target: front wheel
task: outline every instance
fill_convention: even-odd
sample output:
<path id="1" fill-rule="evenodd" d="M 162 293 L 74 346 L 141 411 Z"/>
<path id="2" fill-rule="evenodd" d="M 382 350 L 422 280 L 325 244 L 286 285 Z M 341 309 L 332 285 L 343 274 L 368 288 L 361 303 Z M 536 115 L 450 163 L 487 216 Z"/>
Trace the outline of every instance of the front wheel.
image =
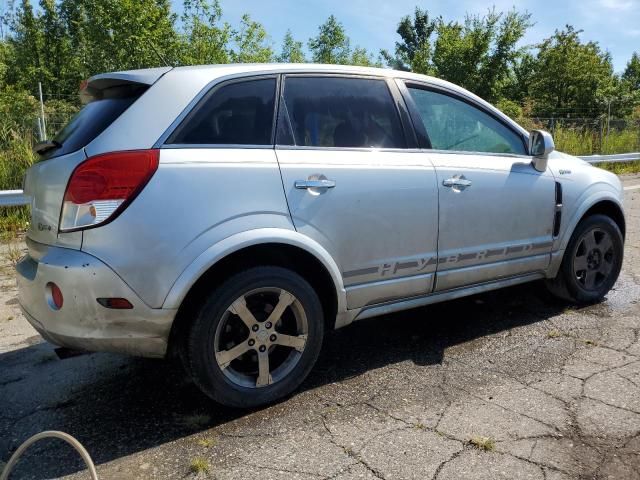
<path id="1" fill-rule="evenodd" d="M 221 404 L 243 408 L 254 407 L 270 403 L 290 393 L 301 384 L 315 363 L 322 345 L 324 324 L 321 304 L 316 293 L 306 280 L 292 271 L 278 267 L 255 267 L 237 274 L 213 291 L 200 310 L 189 332 L 188 345 L 188 367 L 195 382 L 206 394 Z"/>
<path id="2" fill-rule="evenodd" d="M 547 282 L 550 291 L 557 296 L 576 303 L 591 303 L 601 300 L 615 284 L 621 270 L 624 246 L 622 234 L 616 223 L 609 217 L 598 214 L 583 219 L 576 228 L 567 246 L 560 269 L 556 278 Z"/>

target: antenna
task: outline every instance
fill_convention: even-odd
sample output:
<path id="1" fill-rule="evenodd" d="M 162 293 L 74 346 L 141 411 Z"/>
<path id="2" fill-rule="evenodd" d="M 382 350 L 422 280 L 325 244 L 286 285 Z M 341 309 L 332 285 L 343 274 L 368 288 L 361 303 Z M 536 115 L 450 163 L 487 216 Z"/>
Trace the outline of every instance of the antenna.
<path id="1" fill-rule="evenodd" d="M 154 52 L 158 57 L 163 64 L 168 67 L 173 67 L 173 65 L 170 65 L 166 60 L 161 54 L 152 40 L 148 40 Z"/>

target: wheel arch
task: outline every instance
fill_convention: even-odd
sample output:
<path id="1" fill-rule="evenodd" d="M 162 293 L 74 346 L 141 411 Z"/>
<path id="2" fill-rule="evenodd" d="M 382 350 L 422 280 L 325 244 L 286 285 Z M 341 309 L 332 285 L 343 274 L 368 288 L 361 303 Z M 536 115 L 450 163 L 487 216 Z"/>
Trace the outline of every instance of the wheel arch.
<path id="1" fill-rule="evenodd" d="M 165 300 L 164 308 L 176 308 L 177 312 L 169 335 L 169 348 L 178 343 L 177 339 L 181 338 L 204 294 L 222 283 L 229 275 L 250 267 L 261 265 L 273 265 L 289 268 L 304 277 L 318 293 L 324 310 L 326 327 L 332 329 L 336 327 L 336 316 L 341 312 L 346 311 L 346 294 L 342 281 L 340 270 L 329 254 L 319 244 L 296 232 L 282 231 L 275 229 L 260 229 L 261 231 L 250 231 L 235 235 L 224 240 L 206 250 L 180 275 Z"/>
<path id="2" fill-rule="evenodd" d="M 552 259 L 547 276 L 549 279 L 555 277 L 561 265 L 565 250 L 576 228 L 581 221 L 589 216 L 596 214 L 602 214 L 611 218 L 619 227 L 624 240 L 626 232 L 626 223 L 623 206 L 619 198 L 611 192 L 605 191 L 590 195 L 584 200 L 571 218 L 560 239 L 554 253 L 552 255 Z"/>
<path id="3" fill-rule="evenodd" d="M 626 233 L 626 222 L 623 210 L 619 204 L 611 200 L 602 200 L 591 206 L 582 216 L 579 220 L 578 223 L 589 216 L 597 214 L 602 214 L 608 216 L 616 223 L 622 234 L 624 240 Z"/>

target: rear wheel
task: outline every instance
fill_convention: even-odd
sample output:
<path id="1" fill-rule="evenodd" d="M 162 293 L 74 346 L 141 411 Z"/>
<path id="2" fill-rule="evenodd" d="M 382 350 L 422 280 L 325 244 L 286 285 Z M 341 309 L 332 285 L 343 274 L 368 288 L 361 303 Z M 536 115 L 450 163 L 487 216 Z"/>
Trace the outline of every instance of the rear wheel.
<path id="1" fill-rule="evenodd" d="M 237 407 L 254 407 L 272 402 L 292 392 L 306 377 L 317 359 L 322 344 L 324 323 L 321 304 L 315 292 L 305 279 L 290 270 L 278 267 L 256 267 L 235 275 L 213 292 L 200 310 L 189 333 L 187 352 L 190 372 L 196 383 L 207 395 L 222 404 Z"/>
<path id="2" fill-rule="evenodd" d="M 557 296 L 570 301 L 580 303 L 592 303 L 600 300 L 606 295 L 616 282 L 622 266 L 624 244 L 622 235 L 618 226 L 611 218 L 604 215 L 594 215 L 582 220 L 576 228 L 569 242 L 557 277 L 547 283 L 550 291 Z"/>

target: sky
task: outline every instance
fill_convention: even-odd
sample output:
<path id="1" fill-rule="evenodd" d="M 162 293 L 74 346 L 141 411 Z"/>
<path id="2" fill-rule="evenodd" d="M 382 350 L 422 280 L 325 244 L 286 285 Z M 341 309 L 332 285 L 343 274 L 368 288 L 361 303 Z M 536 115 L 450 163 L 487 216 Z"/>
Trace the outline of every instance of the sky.
<path id="1" fill-rule="evenodd" d="M 513 7 L 531 13 L 534 26 L 528 30 L 522 45 L 534 44 L 568 24 L 584 31 L 580 38 L 599 42 L 600 46 L 611 53 L 616 73 L 623 71 L 634 50 L 640 52 L 640 0 L 431 0 L 427 1 L 409 0 L 220 0 L 224 19 L 237 26 L 242 15 L 247 12 L 256 20 L 262 23 L 271 37 L 274 46 L 278 52 L 286 30 L 290 28 L 295 38 L 306 43 L 309 38 L 316 35 L 318 27 L 330 14 L 334 14 L 343 24 L 352 42 L 352 46 L 359 45 L 377 54 L 380 49 L 392 50 L 399 37 L 396 33 L 397 24 L 402 16 L 413 13 L 416 5 L 428 10 L 432 16 L 442 16 L 446 20 L 463 20 L 465 13 L 484 14 L 494 4 L 497 11 L 507 11 Z M 176 11 L 180 11 L 182 0 L 172 0 Z"/>

